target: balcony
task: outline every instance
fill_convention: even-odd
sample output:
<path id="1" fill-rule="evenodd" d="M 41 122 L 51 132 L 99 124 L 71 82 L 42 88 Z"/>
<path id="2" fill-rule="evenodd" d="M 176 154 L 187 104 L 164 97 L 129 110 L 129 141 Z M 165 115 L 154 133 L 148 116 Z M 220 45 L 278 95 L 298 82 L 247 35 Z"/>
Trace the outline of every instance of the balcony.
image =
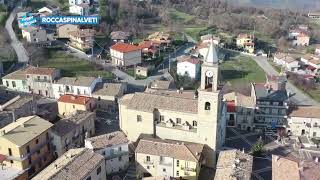
<path id="1" fill-rule="evenodd" d="M 196 172 L 196 169 L 195 168 L 185 167 L 181 167 L 181 171 L 182 170 L 190 172 Z"/>
<path id="2" fill-rule="evenodd" d="M 115 152 L 107 156 L 105 159 L 108 160 L 120 157 L 120 156 L 129 155 L 129 152 L 127 151 L 119 151 Z"/>
<path id="3" fill-rule="evenodd" d="M 168 126 L 167 124 L 163 122 L 160 122 L 156 124 L 156 126 L 168 128 L 173 129 L 179 130 L 192 132 L 196 133 L 197 132 L 197 128 L 193 127 L 194 126 L 189 126 L 189 129 L 188 129 L 184 126 L 180 125 L 172 124 L 172 126 Z"/>

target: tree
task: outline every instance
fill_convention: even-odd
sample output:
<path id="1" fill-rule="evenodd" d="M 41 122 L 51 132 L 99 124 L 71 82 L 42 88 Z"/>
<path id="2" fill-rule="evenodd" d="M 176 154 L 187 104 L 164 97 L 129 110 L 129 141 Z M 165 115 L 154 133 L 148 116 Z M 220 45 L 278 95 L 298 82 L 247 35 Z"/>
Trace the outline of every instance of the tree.
<path id="1" fill-rule="evenodd" d="M 253 156 L 260 156 L 265 152 L 264 145 L 264 144 L 261 137 L 260 137 L 256 143 L 251 147 L 251 152 Z"/>
<path id="2" fill-rule="evenodd" d="M 288 42 L 284 36 L 282 36 L 278 41 L 278 48 L 282 51 L 288 50 L 287 49 L 289 45 Z"/>

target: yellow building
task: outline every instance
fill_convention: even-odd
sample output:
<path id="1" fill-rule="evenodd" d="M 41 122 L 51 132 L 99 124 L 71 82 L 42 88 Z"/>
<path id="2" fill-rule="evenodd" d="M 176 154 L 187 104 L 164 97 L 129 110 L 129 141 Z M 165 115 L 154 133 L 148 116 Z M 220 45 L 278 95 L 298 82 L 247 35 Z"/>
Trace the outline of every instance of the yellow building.
<path id="1" fill-rule="evenodd" d="M 123 96 L 119 102 L 119 122 L 121 130 L 125 133 L 130 141 L 137 141 L 141 134 L 151 134 L 163 139 L 170 139 L 180 141 L 185 141 L 197 143 L 206 144 L 211 148 L 211 155 L 207 157 L 206 166 L 213 167 L 215 164 L 216 150 L 220 148 L 224 142 L 225 137 L 226 115 L 226 104 L 222 100 L 223 97 L 219 83 L 219 68 L 217 54 L 212 43 L 201 68 L 201 85 L 197 91 L 155 90 L 136 93 Z"/>
<path id="2" fill-rule="evenodd" d="M 0 179 L 27 179 L 31 177 L 37 173 L 52 161 L 52 155 L 51 151 L 50 146 L 49 130 L 53 124 L 37 116 L 29 116 L 27 117 L 21 118 L 10 124 L 1 129 L 0 130 L 0 152 L 2 159 L 1 159 L 3 167 L 0 170 Z"/>
<path id="3" fill-rule="evenodd" d="M 83 96 L 69 95 L 61 95 L 58 101 L 58 111 L 60 115 L 64 116 L 68 116 L 74 113 L 79 110 L 82 111 L 93 111 L 95 107 L 95 103 L 93 99 L 93 98 Z"/>
<path id="4" fill-rule="evenodd" d="M 254 51 L 255 45 L 254 40 L 254 36 L 249 34 L 239 34 L 236 40 L 236 44 L 238 48 L 244 48 L 244 50 L 250 53 L 253 53 Z"/>
<path id="5" fill-rule="evenodd" d="M 160 176 L 173 177 L 177 178 L 181 177 L 188 180 L 194 180 L 198 179 L 199 174 L 203 158 L 203 153 L 204 145 L 202 144 L 165 140 L 150 138 L 146 138 L 140 140 L 135 151 L 135 157 L 137 165 L 137 174 L 139 177 L 150 176 Z"/>

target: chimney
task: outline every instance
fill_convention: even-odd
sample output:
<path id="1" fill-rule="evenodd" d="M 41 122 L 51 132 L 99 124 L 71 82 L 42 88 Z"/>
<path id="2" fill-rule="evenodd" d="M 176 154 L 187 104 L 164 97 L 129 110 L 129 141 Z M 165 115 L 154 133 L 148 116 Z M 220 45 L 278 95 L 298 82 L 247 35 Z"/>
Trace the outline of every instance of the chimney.
<path id="1" fill-rule="evenodd" d="M 58 169 L 58 165 L 56 164 L 54 164 L 54 166 L 57 170 Z"/>
<path id="2" fill-rule="evenodd" d="M 5 134 L 5 130 L 1 130 L 3 131 L 0 131 L 0 136 L 6 135 Z"/>
<path id="3" fill-rule="evenodd" d="M 275 156 L 275 161 L 276 163 L 279 159 L 279 156 Z"/>

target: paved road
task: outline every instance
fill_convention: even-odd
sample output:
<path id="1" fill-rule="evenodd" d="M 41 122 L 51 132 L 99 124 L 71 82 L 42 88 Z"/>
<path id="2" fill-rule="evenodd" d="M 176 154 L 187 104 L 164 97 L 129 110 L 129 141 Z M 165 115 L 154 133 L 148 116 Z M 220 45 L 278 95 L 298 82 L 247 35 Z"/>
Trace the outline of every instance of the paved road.
<path id="1" fill-rule="evenodd" d="M 19 63 L 20 62 L 21 62 L 25 63 L 29 61 L 29 58 L 27 53 L 21 42 L 20 42 L 16 36 L 16 35 L 12 27 L 12 24 L 16 15 L 17 11 L 17 8 L 15 8 L 11 13 L 6 22 L 5 27 L 8 32 L 9 35 L 11 40 L 11 45 L 14 49 L 17 55 Z"/>
<path id="2" fill-rule="evenodd" d="M 294 94 L 294 96 L 292 98 L 294 102 L 300 105 L 320 105 L 320 103 L 317 102 L 310 97 L 306 95 L 300 90 L 291 83 L 289 82 L 287 82 L 287 89 L 289 92 Z M 279 74 L 269 63 L 266 57 L 258 56 L 253 56 L 255 57 L 249 56 L 252 57 L 259 66 L 269 75 L 279 75 Z"/>

